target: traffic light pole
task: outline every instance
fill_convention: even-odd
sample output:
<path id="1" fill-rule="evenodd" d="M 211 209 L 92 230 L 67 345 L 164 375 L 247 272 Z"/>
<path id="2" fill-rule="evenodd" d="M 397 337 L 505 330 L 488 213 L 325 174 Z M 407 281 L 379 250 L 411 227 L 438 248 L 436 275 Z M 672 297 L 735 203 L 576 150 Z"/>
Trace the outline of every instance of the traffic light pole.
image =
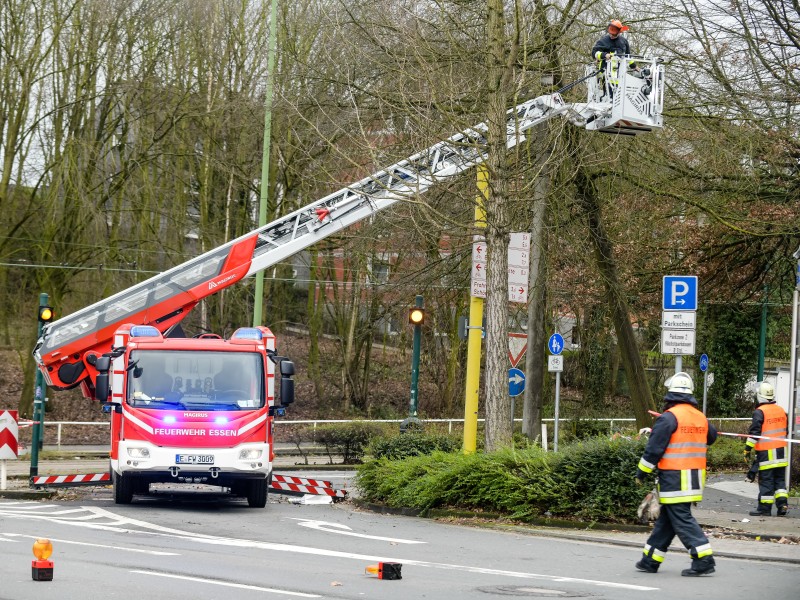
<path id="1" fill-rule="evenodd" d="M 38 476 L 39 447 L 43 436 L 45 389 L 45 385 L 44 378 L 39 368 L 35 369 L 35 379 L 33 413 L 32 417 L 33 423 L 31 445 L 31 457 L 29 474 L 32 482 L 33 478 Z M 41 293 L 39 297 L 39 307 L 46 307 L 49 303 L 49 297 L 47 293 Z M 43 321 L 38 317 L 38 332 L 37 339 L 42 337 Z M 42 314 L 38 310 L 36 314 Z"/>
<path id="2" fill-rule="evenodd" d="M 414 323 L 412 360 L 411 383 L 410 396 L 409 417 L 417 417 L 418 411 L 418 384 L 420 355 L 421 337 L 421 323 Z M 423 308 L 423 295 L 417 295 L 415 299 L 415 307 L 419 308 Z"/>

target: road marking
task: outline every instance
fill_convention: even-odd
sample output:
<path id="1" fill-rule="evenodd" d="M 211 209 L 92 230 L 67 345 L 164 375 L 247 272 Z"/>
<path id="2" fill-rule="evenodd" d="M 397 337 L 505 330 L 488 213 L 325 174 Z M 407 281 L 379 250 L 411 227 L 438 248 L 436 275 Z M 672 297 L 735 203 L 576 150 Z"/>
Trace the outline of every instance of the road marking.
<path id="1" fill-rule="evenodd" d="M 18 541 L 16 540 L 10 539 L 2 537 L 0 537 L 0 542 L 8 542 L 15 543 Z"/>
<path id="2" fill-rule="evenodd" d="M 428 542 L 376 536 L 354 532 L 351 528 L 345 525 L 336 523 L 300 518 L 290 518 L 299 521 L 299 525 L 305 527 L 321 531 L 334 533 L 368 539 L 406 544 L 423 544 Z"/>
<path id="3" fill-rule="evenodd" d="M 626 589 L 638 591 L 654 591 L 660 588 L 607 581 L 575 578 L 552 575 L 494 569 L 464 565 L 423 561 L 405 558 L 393 558 L 377 555 L 368 555 L 311 547 L 236 538 L 228 538 L 174 529 L 139 520 L 121 516 L 99 507 L 86 506 L 85 508 L 94 514 L 111 519 L 114 525 L 63 520 L 58 522 L 65 524 L 96 529 L 127 533 L 146 533 L 212 545 L 245 548 L 249 550 L 256 548 L 263 550 L 350 559 L 371 562 L 393 562 L 445 570 L 453 570 L 470 573 L 495 575 L 526 579 L 556 582 L 569 582 L 620 589 Z M 13 513 L 9 516 L 28 518 L 46 518 L 39 515 Z M 123 525 L 131 525 L 142 529 L 130 529 L 119 527 Z"/>
<path id="4" fill-rule="evenodd" d="M 180 575 L 168 573 L 140 570 L 131 570 L 130 572 L 135 573 L 182 580 L 242 589 L 260 591 L 307 598 L 321 598 L 322 596 L 315 594 L 296 592 L 280 589 L 228 582 L 210 579 Z"/>
<path id="5" fill-rule="evenodd" d="M 77 541 L 60 539 L 49 537 L 50 541 L 66 544 L 118 550 L 158 556 L 180 556 L 180 553 L 170 552 L 149 550 L 119 546 L 82 542 Z M 27 538 L 36 540 L 39 536 L 32 536 L 23 534 L 7 533 L 3 533 L 0 535 L 21 538 Z M 17 541 L 15 540 L 7 540 L 10 541 Z"/>

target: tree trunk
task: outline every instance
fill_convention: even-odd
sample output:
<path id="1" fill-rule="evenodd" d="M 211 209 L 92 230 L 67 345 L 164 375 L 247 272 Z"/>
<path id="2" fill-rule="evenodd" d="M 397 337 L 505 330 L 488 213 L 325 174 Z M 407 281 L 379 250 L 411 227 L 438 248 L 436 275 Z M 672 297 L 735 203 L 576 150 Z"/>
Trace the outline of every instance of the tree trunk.
<path id="1" fill-rule="evenodd" d="M 485 203 L 487 220 L 486 239 L 488 257 L 487 268 L 486 329 L 485 428 L 485 451 L 490 452 L 511 444 L 512 436 L 511 406 L 508 390 L 507 350 L 508 346 L 508 291 L 507 268 L 509 213 L 506 170 L 506 108 L 508 100 L 507 88 L 509 68 L 506 64 L 507 59 L 504 6 L 502 0 L 489 0 L 488 5 L 487 34 L 488 40 L 487 56 L 488 64 L 487 124 L 488 154 L 486 165 L 489 175 L 490 201 Z"/>
<path id="2" fill-rule="evenodd" d="M 543 400 L 545 347 L 547 338 L 546 327 L 546 247 L 546 236 L 545 232 L 547 209 L 547 198 L 550 186 L 550 174 L 544 159 L 550 153 L 542 152 L 538 161 L 537 180 L 534 189 L 534 199 L 532 209 L 531 244 L 529 271 L 529 285 L 527 353 L 525 363 L 526 383 L 524 393 L 522 433 L 532 440 L 540 436 Z M 542 140 L 547 130 L 541 125 L 537 130 L 536 140 Z M 541 143 L 534 143 L 536 147 L 542 147 Z"/>
<path id="3" fill-rule="evenodd" d="M 579 203 L 587 218 L 589 231 L 594 248 L 597 265 L 604 284 L 623 363 L 627 376 L 636 423 L 639 428 L 646 427 L 652 423 L 652 418 L 647 411 L 656 410 L 631 322 L 623 287 L 618 277 L 612 244 L 606 233 L 601 217 L 601 212 L 594 182 L 588 178 L 584 169 L 578 169 L 575 179 Z"/>

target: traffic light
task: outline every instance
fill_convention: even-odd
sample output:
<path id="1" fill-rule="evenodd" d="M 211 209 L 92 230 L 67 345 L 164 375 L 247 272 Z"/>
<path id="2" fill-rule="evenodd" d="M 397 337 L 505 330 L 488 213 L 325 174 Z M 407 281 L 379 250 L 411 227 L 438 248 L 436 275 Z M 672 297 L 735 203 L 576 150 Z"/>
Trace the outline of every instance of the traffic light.
<path id="1" fill-rule="evenodd" d="M 419 307 L 412 307 L 409 312 L 409 323 L 413 325 L 422 325 L 424 321 L 425 316 L 425 312 L 423 308 Z"/>
<path id="2" fill-rule="evenodd" d="M 54 309 L 50 306 L 39 306 L 38 318 L 39 322 L 44 323 L 51 323 L 54 319 Z"/>

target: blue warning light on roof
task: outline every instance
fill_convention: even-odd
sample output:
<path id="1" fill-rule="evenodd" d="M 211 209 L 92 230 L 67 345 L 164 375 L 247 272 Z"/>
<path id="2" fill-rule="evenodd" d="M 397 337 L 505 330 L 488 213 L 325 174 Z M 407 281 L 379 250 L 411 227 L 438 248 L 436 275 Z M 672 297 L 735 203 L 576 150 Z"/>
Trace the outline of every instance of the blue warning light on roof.
<path id="1" fill-rule="evenodd" d="M 160 337 L 161 335 L 159 331 L 156 327 L 145 325 L 138 325 L 132 327 L 130 331 L 130 337 Z"/>
<path id="2" fill-rule="evenodd" d="M 236 330 L 230 339 L 246 339 L 255 340 L 259 341 L 263 339 L 263 335 L 261 331 L 257 328 L 242 327 Z"/>

